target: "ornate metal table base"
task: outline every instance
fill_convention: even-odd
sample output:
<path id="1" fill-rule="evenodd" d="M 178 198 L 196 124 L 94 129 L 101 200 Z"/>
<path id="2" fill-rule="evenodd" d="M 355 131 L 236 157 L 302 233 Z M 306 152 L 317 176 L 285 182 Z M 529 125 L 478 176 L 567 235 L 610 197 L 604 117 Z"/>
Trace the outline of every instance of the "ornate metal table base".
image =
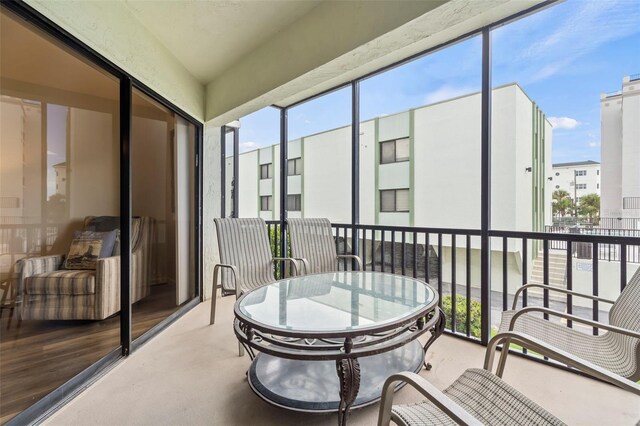
<path id="1" fill-rule="evenodd" d="M 310 412 L 336 412 L 340 410 L 343 414 L 339 415 L 341 424 L 345 424 L 349 409 L 369 405 L 379 400 L 383 383 L 389 375 L 402 371 L 420 371 L 423 365 L 424 354 L 422 345 L 417 341 L 413 341 L 403 347 L 377 355 L 360 358 L 349 364 L 347 359 L 335 361 L 307 361 L 286 359 L 259 353 L 249 369 L 248 381 L 255 393 L 271 404 L 292 410 Z M 341 381 L 336 373 L 336 366 L 346 361 L 350 366 L 342 367 L 342 371 L 348 375 L 348 379 Z M 341 410 L 341 397 L 345 394 L 351 396 L 353 400 L 346 398 Z M 355 371 L 359 364 L 359 374 Z"/>

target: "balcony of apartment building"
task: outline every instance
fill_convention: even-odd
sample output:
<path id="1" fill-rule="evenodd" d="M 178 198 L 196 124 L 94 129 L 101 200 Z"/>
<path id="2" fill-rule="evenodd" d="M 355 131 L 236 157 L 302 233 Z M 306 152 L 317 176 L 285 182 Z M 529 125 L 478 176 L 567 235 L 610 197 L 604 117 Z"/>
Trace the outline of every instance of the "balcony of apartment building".
<path id="1" fill-rule="evenodd" d="M 294 399 L 281 398 L 257 380 L 257 359 L 268 360 L 269 349 L 239 322 L 240 301 L 214 281 L 225 237 L 215 229 L 214 218 L 260 219 L 270 257 L 293 257 L 289 219 L 327 218 L 336 254 L 359 257 L 362 266 L 348 258 L 336 264 L 335 277 L 377 276 L 412 284 L 382 295 L 378 305 L 404 310 L 418 285 L 430 297 L 429 311 L 406 329 L 412 345 L 390 346 L 389 327 L 369 337 L 381 345 L 366 355 L 382 362 L 384 375 L 409 368 L 442 390 L 469 368 L 481 368 L 492 337 L 499 332 L 502 313 L 513 306 L 548 308 L 576 319 L 547 319 L 589 335 L 608 333 L 579 323 L 579 319 L 609 324 L 610 301 L 618 298 L 640 268 L 640 239 L 637 230 L 614 230 L 599 224 L 580 231 L 552 226 L 553 162 L 568 163 L 595 155 L 600 145 L 583 140 L 598 132 L 599 86 L 639 65 L 626 49 L 639 39 L 640 11 L 635 3 L 623 1 L 603 9 L 598 1 L 414 2 L 48 2 L 2 2 L 0 265 L 0 423 L 5 424 L 336 424 L 340 393 L 334 353 L 297 377 L 288 373 L 311 365 L 280 361 L 261 371 L 288 382 Z M 640 419 L 640 396 L 517 345 L 512 345 L 503 381 L 568 424 L 636 424 Z M 287 329 L 287 304 L 303 298 L 287 280 L 305 279 L 303 271 L 276 262 L 270 274 L 282 291 L 275 297 L 252 298 Z M 383 375 L 367 383 L 364 372 L 358 400 L 345 418 L 349 424 L 376 424 Z M 360 302 L 335 297 L 334 315 L 369 324 L 375 321 L 364 285 Z M 421 349 L 418 365 L 400 367 L 419 358 L 383 358 L 406 347 Z M 406 387 L 398 390 L 394 403 L 421 402 L 422 395 Z M 350 335 L 338 352 L 362 351 L 366 344 Z M 596 68 L 617 42 L 624 59 Z M 577 70 L 585 83 L 577 91 L 563 82 Z M 316 352 L 336 339 L 301 339 Z M 290 336 L 280 340 L 280 355 L 297 346 Z M 635 209 L 640 195 L 629 192 L 624 208 Z M 598 299 L 585 300 L 553 289 L 581 292 Z M 303 403 L 297 393 L 327 400 Z M 237 356 L 243 335 L 247 354 Z M 520 292 L 525 283 L 543 285 Z M 575 48 L 589 35 L 588 48 Z M 318 299 L 321 310 L 331 303 Z"/>

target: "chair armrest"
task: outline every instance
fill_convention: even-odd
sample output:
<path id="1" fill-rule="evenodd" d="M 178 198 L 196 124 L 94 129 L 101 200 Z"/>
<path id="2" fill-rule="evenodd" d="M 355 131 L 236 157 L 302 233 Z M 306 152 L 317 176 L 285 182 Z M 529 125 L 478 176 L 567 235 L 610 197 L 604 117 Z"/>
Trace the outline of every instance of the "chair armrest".
<path id="1" fill-rule="evenodd" d="M 501 344 L 516 344 L 557 361 L 584 372 L 596 378 L 618 386 L 637 395 L 640 395 L 640 385 L 634 382 L 579 357 L 555 347 L 541 340 L 523 333 L 510 331 L 497 334 L 490 341 L 487 347 L 485 355 L 484 368 L 490 372 L 492 370 L 497 346 Z M 509 349 L 503 347 L 503 351 Z"/>
<path id="2" fill-rule="evenodd" d="M 391 411 L 395 387 L 398 381 L 406 383 L 418 391 L 439 409 L 457 423 L 463 425 L 482 425 L 482 423 L 473 417 L 463 408 L 439 390 L 425 379 L 417 374 L 410 372 L 402 372 L 391 376 L 386 380 L 383 386 L 382 396 L 378 420 L 378 426 L 384 426 L 389 425 L 391 418 Z"/>
<path id="3" fill-rule="evenodd" d="M 98 258 L 96 265 L 96 294 L 99 300 L 96 304 L 98 311 L 98 318 L 105 318 L 120 310 L 121 280 L 120 272 L 121 258 L 119 255 L 105 258 Z"/>
<path id="4" fill-rule="evenodd" d="M 358 271 L 362 271 L 363 269 L 362 261 L 359 256 L 353 255 L 346 254 L 342 255 L 338 255 L 337 258 L 350 258 L 355 260 L 358 266 Z"/>
<path id="5" fill-rule="evenodd" d="M 227 264 L 216 264 L 214 267 L 213 285 L 212 292 L 212 297 L 216 297 L 217 286 L 219 270 L 222 268 L 229 269 L 231 270 L 234 282 L 236 297 L 240 297 L 241 291 L 238 278 L 239 274 L 237 269 L 235 266 Z"/>
<path id="6" fill-rule="evenodd" d="M 16 262 L 15 274 L 16 284 L 16 296 L 20 299 L 24 291 L 24 280 L 31 276 L 47 272 L 51 272 L 59 269 L 62 265 L 65 256 L 61 254 L 55 255 L 37 257 L 23 258 Z"/>
<path id="7" fill-rule="evenodd" d="M 304 273 L 305 275 L 309 273 L 310 267 L 308 260 L 305 258 L 292 258 L 295 260 L 299 262 L 303 265 Z"/>
<path id="8" fill-rule="evenodd" d="M 512 317 L 509 327 L 509 331 L 513 331 L 517 319 L 526 313 L 531 312 L 541 312 L 550 315 L 563 318 L 569 320 L 612 332 L 621 334 L 638 339 L 640 339 L 640 333 L 630 330 L 608 324 L 601 323 L 586 319 L 547 308 L 534 306 L 519 309 Z"/>
<path id="9" fill-rule="evenodd" d="M 272 260 L 274 262 L 280 261 L 284 261 L 288 262 L 293 266 L 294 272 L 294 276 L 298 276 L 299 274 L 299 270 L 297 260 L 293 258 L 274 257 Z"/>
<path id="10" fill-rule="evenodd" d="M 542 288 L 547 290 L 585 298 L 611 304 L 615 304 L 615 301 L 610 300 L 591 295 L 586 294 L 564 289 L 548 286 L 550 285 L 538 284 L 526 284 L 518 289 L 515 294 L 512 308 L 514 311 L 517 307 L 518 296 L 525 290 L 529 288 Z"/>

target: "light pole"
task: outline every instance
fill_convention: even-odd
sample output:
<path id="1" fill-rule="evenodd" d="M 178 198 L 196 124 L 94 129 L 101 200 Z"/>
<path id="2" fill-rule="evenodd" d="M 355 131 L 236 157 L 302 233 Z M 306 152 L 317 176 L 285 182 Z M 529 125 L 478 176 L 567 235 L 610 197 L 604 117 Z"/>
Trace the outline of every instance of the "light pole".
<path id="1" fill-rule="evenodd" d="M 576 219 L 577 222 L 577 170 L 574 169 L 574 189 L 573 206 L 574 216 Z"/>

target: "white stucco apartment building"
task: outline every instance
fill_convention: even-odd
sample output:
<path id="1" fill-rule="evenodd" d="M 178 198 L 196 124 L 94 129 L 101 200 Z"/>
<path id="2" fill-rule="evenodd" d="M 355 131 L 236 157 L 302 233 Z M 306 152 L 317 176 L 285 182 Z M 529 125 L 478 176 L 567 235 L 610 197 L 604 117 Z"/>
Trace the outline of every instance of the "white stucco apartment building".
<path id="1" fill-rule="evenodd" d="M 365 121 L 360 124 L 360 223 L 365 224 L 392 225 L 437 228 L 480 229 L 481 179 L 481 94 L 473 93 L 410 110 Z M 494 88 L 492 102 L 492 227 L 499 230 L 542 231 L 551 221 L 552 170 L 551 165 L 552 127 L 543 113 L 518 85 L 514 83 Z M 327 217 L 334 223 L 351 223 L 351 127 L 347 126 L 292 140 L 288 142 L 288 217 Z M 274 145 L 241 154 L 239 158 L 239 216 L 279 220 L 279 144 Z M 510 285 L 517 286 L 521 282 L 522 266 L 521 241 L 513 239 L 508 242 L 508 269 Z M 502 273 L 502 242 L 495 238 L 493 245 L 494 286 L 499 289 Z M 479 282 L 480 239 L 471 239 L 471 277 L 473 282 Z M 451 272 L 452 248 L 450 236 L 443 235 L 443 280 L 448 281 Z M 227 160 L 227 211 L 231 211 L 231 187 L 233 160 L 230 156 Z M 456 255 L 459 260 L 466 257 L 463 238 L 458 238 Z M 459 282 L 465 279 L 464 261 L 456 263 Z M 529 240 L 529 256 L 536 257 L 539 249 Z M 424 237 L 419 233 L 418 242 L 423 243 Z M 435 242 L 432 234 L 430 244 Z"/>
<path id="2" fill-rule="evenodd" d="M 578 162 L 560 163 L 553 164 L 553 178 L 551 184 L 554 190 L 564 190 L 569 193 L 572 200 L 578 199 L 588 194 L 601 194 L 600 183 L 600 163 L 592 160 Z"/>
<path id="3" fill-rule="evenodd" d="M 640 182 L 640 75 L 625 76 L 622 83 L 622 89 L 617 92 L 601 95 L 601 141 L 602 181 L 601 218 L 618 218 L 625 219 L 628 227 L 634 222 L 636 228 L 640 228 Z"/>
<path id="4" fill-rule="evenodd" d="M 480 228 L 480 170 L 481 134 L 480 93 L 474 93 L 362 122 L 360 128 L 360 223 L 407 226 L 474 229 Z M 496 229 L 527 231 L 538 231 L 551 222 L 551 154 L 552 130 L 543 113 L 516 83 L 495 88 L 493 93 L 492 164 L 492 226 Z M 336 223 L 351 223 L 351 130 L 348 126 L 288 141 L 288 193 L 289 217 L 326 217 Z M 278 220 L 279 176 L 279 145 L 274 145 L 241 154 L 239 160 L 239 216 Z M 227 158 L 227 201 L 231 200 L 232 157 Z"/>

